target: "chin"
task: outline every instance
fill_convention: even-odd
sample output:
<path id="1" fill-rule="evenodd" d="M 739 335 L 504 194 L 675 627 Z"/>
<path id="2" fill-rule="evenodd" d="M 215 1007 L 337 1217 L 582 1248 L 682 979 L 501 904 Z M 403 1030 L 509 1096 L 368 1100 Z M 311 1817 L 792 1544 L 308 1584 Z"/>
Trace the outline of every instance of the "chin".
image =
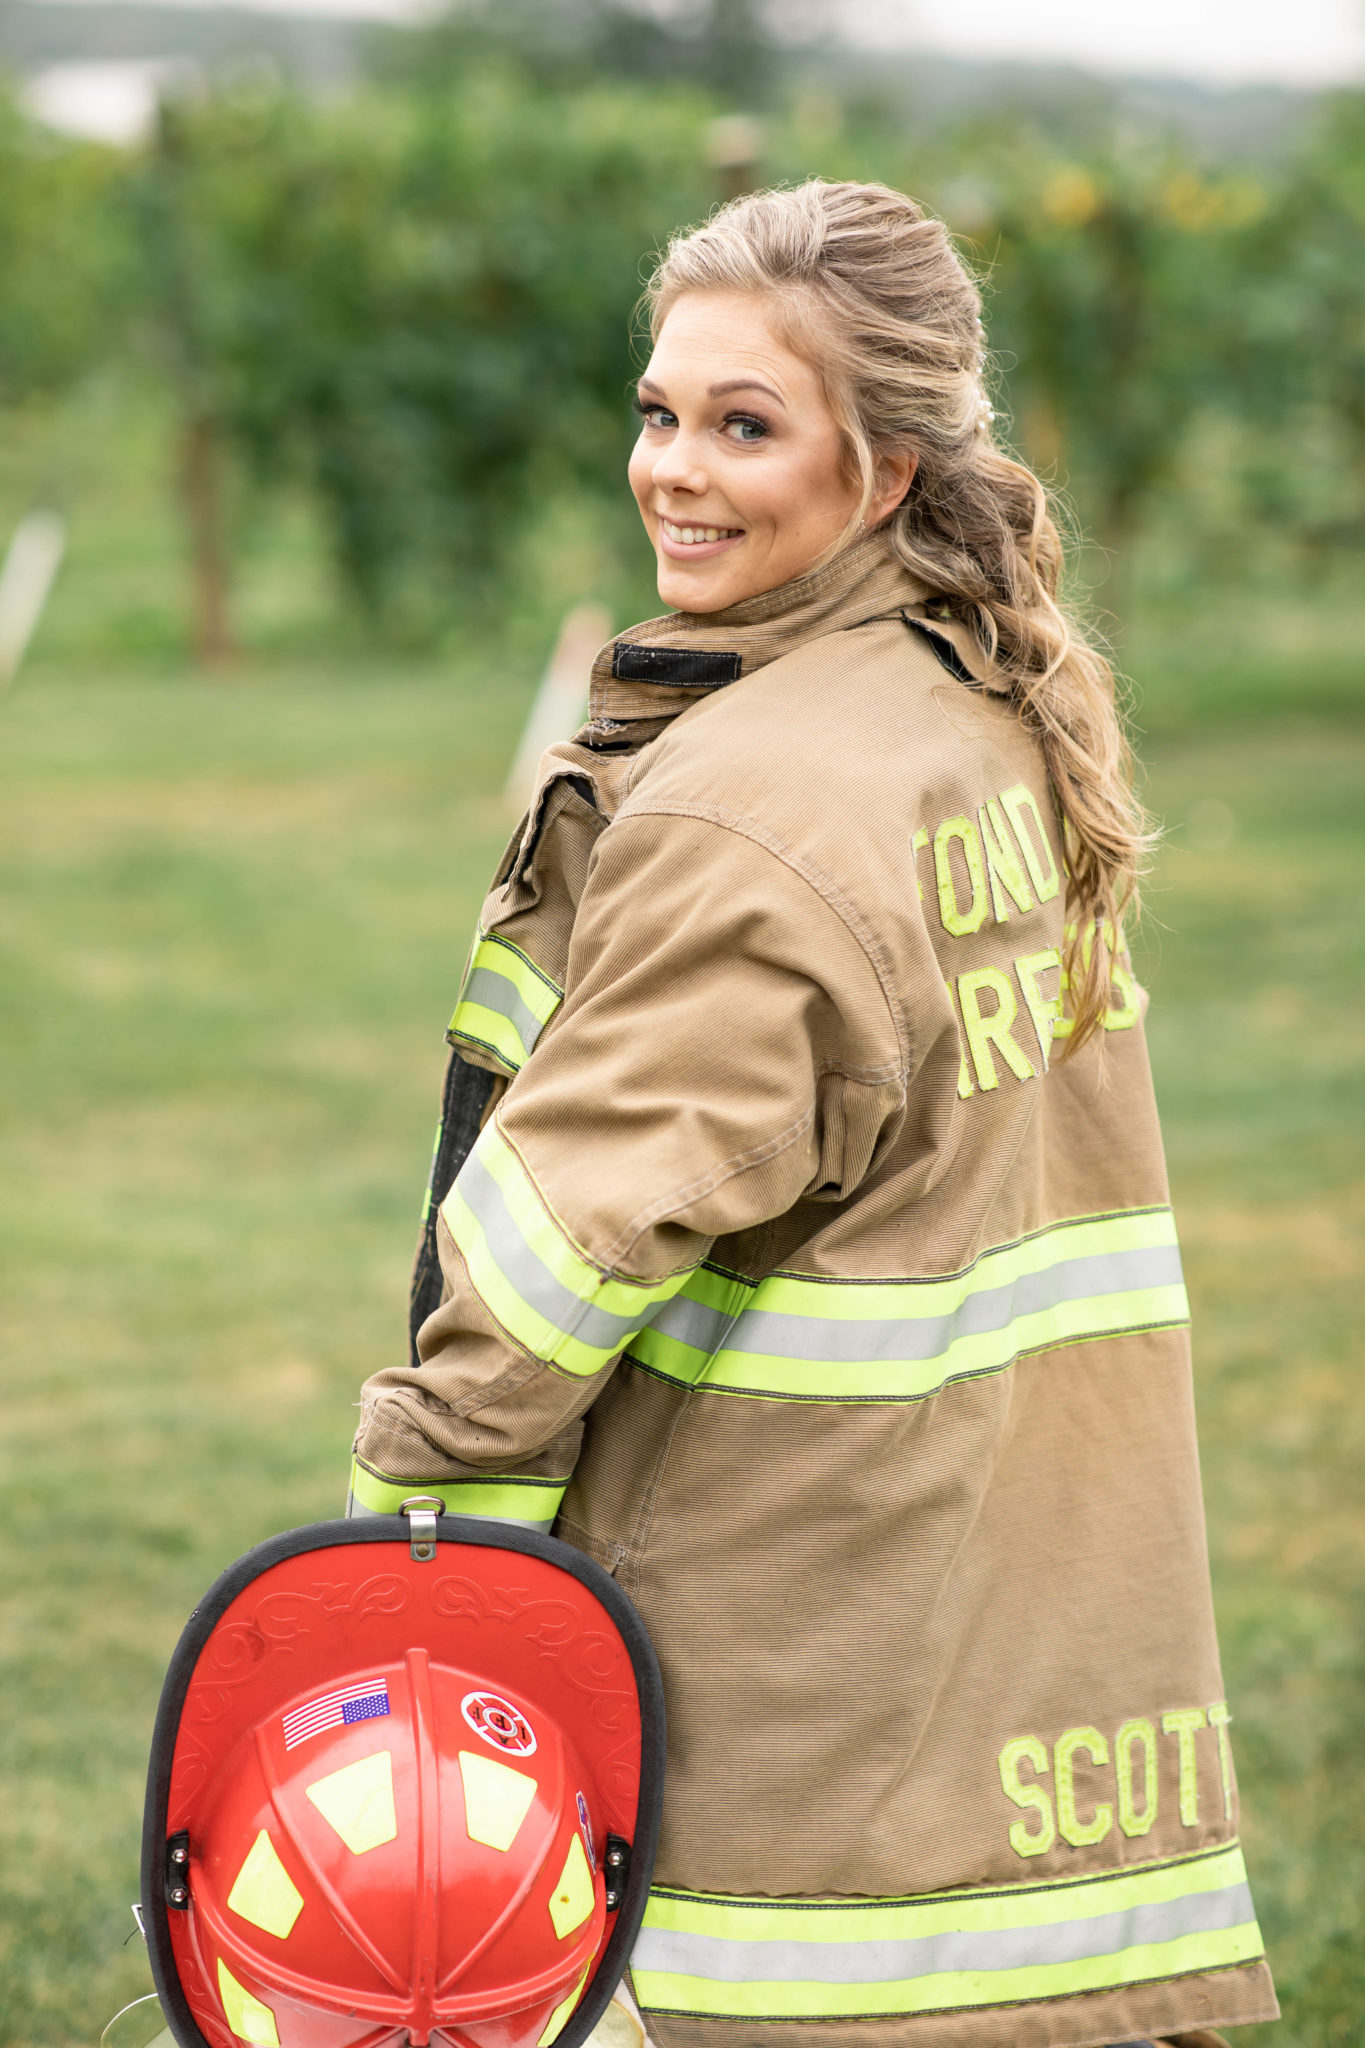
<path id="1" fill-rule="evenodd" d="M 657 587 L 661 601 L 671 609 L 701 614 L 726 608 L 749 593 L 730 577 L 706 576 L 701 564 L 693 571 L 680 570 L 674 562 L 660 559 L 657 572 Z"/>

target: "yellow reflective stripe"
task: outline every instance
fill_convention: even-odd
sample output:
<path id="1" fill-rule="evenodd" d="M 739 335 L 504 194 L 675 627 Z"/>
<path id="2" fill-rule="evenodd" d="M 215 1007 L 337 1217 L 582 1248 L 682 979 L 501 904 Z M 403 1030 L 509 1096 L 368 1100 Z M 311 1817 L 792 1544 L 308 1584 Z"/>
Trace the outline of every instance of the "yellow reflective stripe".
<path id="1" fill-rule="evenodd" d="M 970 1268 L 950 1276 L 892 1281 L 818 1279 L 778 1273 L 755 1285 L 702 1268 L 631 1345 L 631 1357 L 665 1378 L 725 1393 L 807 1400 L 900 1402 L 925 1398 L 956 1379 L 1001 1371 L 1025 1353 L 1135 1330 L 1184 1323 L 1189 1314 L 1172 1214 L 1166 1206 L 1064 1222 L 980 1255 Z"/>
<path id="2" fill-rule="evenodd" d="M 586 1258 L 550 1208 L 494 1120 L 485 1127 L 443 1203 L 442 1214 L 462 1256 L 473 1287 L 496 1320 L 527 1352 L 569 1373 L 586 1376 L 599 1371 L 618 1355 L 639 1329 L 682 1285 L 688 1274 L 675 1274 L 658 1283 L 637 1282 L 607 1273 Z"/>
<path id="3" fill-rule="evenodd" d="M 217 1966 L 218 1989 L 228 2027 L 234 2035 L 254 2048 L 281 2048 L 273 2010 L 264 2005 L 235 1978 L 224 1960 L 220 1956 Z"/>
<path id="4" fill-rule="evenodd" d="M 536 2048 L 549 2048 L 564 2028 L 576 2007 L 593 1966 L 591 1960 L 567 1996 L 553 2011 L 536 2044 Z"/>
<path id="5" fill-rule="evenodd" d="M 557 1513 L 568 1479 L 496 1474 L 477 1480 L 396 1480 L 379 1475 L 353 1458 L 350 1511 L 365 1514 L 397 1514 L 404 1501 L 416 1495 L 440 1497 L 448 1512 L 516 1523 L 548 1531 Z"/>
<path id="6" fill-rule="evenodd" d="M 1235 1843 L 1188 1858 L 1045 1885 L 938 1894 L 896 1901 L 778 1903 L 662 1890 L 652 1893 L 632 1960 L 632 1981 L 642 2010 L 733 2018 L 858 2017 L 992 2006 L 1116 1987 L 1249 1961 L 1263 1954 L 1239 1846 Z"/>
<path id="7" fill-rule="evenodd" d="M 466 1832 L 470 1839 L 505 1853 L 513 1845 L 538 1790 L 538 1779 L 487 1756 L 461 1749 L 458 1755 L 465 1805 Z"/>
<path id="8" fill-rule="evenodd" d="M 512 1073 L 518 1071 L 529 1056 L 546 1024 L 562 1000 L 563 990 L 506 938 L 478 933 L 447 1035 L 494 1053 Z"/>
<path id="9" fill-rule="evenodd" d="M 230 1909 L 263 1930 L 281 1939 L 287 1938 L 304 1904 L 303 1898 L 286 1871 L 268 1831 L 264 1828 L 259 1831 L 230 1891 L 227 1902 Z"/>
<path id="10" fill-rule="evenodd" d="M 392 1752 L 382 1749 L 321 1778 L 305 1788 L 305 1795 L 354 1855 L 360 1856 L 397 1838 L 398 1826 L 393 1786 Z"/>

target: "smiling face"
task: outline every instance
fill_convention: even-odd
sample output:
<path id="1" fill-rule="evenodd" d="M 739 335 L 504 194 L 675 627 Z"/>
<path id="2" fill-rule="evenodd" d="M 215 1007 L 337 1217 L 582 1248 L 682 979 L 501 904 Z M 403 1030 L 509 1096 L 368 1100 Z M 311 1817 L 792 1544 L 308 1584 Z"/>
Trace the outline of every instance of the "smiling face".
<path id="1" fill-rule="evenodd" d="M 781 340 L 762 298 L 745 293 L 687 292 L 673 302 L 637 391 L 643 426 L 629 468 L 630 483 L 657 556 L 659 597 L 670 607 L 700 613 L 715 611 L 779 586 L 809 570 L 841 537 L 858 512 L 862 489 L 847 471 L 839 428 L 813 366 Z M 914 465 L 909 456 L 891 464 L 866 520 L 871 526 L 902 497 Z"/>

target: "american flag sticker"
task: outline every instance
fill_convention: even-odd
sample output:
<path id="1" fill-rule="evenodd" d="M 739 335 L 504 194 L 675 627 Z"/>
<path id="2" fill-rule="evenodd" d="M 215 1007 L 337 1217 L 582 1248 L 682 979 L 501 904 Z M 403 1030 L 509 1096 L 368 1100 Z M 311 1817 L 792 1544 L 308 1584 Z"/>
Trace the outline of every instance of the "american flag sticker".
<path id="1" fill-rule="evenodd" d="M 391 1712 L 387 1681 L 381 1678 L 356 1684 L 327 1693 L 282 1716 L 282 1728 L 286 1750 L 290 1750 L 318 1733 L 386 1716 Z"/>

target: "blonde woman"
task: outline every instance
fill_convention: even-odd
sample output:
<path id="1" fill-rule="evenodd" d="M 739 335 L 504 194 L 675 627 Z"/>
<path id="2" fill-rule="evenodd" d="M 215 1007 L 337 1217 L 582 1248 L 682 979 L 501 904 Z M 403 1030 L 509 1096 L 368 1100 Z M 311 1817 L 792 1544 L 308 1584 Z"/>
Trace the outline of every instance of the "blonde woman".
<path id="1" fill-rule="evenodd" d="M 663 1838 L 631 1986 L 660 2048 L 1022 2048 L 1217 2038 L 1206 2030 L 1276 2013 L 1236 1837 L 1236 1789 L 1209 1595 L 1182 1282 L 1136 991 L 1120 934 L 1145 844 L 1108 669 L 1057 603 L 1061 545 L 1038 479 L 994 444 L 978 295 L 939 222 L 885 187 L 817 182 L 739 200 L 669 248 L 649 288 L 653 335 L 630 474 L 668 612 L 624 634 L 597 658 L 589 724 L 545 757 L 531 810 L 496 875 L 453 1023 L 444 1122 L 415 1282 L 412 1360 L 366 1385 L 351 1511 L 392 1511 L 415 1486 L 461 1510 L 549 1528 L 606 1565 L 639 1606 L 661 1658 L 671 1738 Z"/>

